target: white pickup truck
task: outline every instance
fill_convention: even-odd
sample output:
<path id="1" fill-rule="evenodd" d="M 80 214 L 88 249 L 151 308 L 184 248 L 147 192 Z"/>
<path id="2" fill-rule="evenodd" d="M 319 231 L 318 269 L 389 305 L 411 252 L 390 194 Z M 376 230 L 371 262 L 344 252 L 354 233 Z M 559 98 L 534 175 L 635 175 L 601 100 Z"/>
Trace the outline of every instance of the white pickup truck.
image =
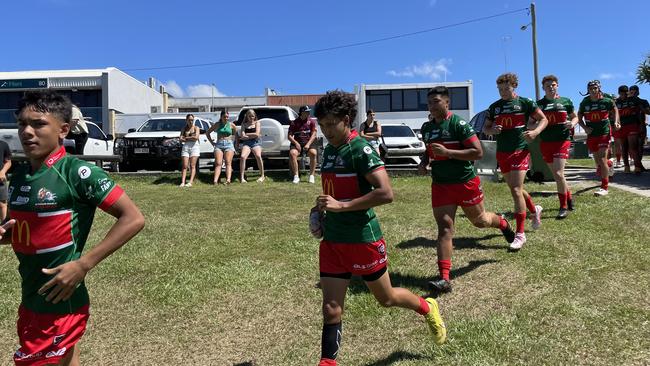
<path id="1" fill-rule="evenodd" d="M 89 131 L 88 135 L 88 139 L 84 147 L 83 155 L 102 156 L 113 157 L 113 135 L 107 135 L 94 123 L 86 121 L 87 126 Z M 13 155 L 19 157 L 24 155 L 23 149 L 18 136 L 18 130 L 15 123 L 0 123 L 0 137 L 3 141 L 7 142 Z M 74 153 L 75 145 L 73 140 L 64 139 L 63 143 L 69 153 Z"/>

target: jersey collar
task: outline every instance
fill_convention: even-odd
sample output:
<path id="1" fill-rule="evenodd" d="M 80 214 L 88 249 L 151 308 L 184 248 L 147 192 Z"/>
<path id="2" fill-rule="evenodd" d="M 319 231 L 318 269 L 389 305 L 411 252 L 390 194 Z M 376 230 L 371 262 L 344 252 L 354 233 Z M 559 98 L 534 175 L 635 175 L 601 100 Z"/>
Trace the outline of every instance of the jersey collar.
<path id="1" fill-rule="evenodd" d="M 66 152 L 64 147 L 62 146 L 59 150 L 50 155 L 46 160 L 45 163 L 48 168 L 52 167 L 53 165 L 66 155 Z"/>
<path id="2" fill-rule="evenodd" d="M 352 130 L 345 143 L 348 143 L 353 139 L 358 136 L 358 134 L 356 130 Z"/>

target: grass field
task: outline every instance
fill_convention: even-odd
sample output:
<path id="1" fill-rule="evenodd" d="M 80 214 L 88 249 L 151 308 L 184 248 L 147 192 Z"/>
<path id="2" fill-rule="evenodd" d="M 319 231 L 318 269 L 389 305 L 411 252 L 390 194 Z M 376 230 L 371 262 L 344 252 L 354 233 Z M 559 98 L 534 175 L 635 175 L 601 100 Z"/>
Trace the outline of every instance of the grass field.
<path id="1" fill-rule="evenodd" d="M 320 354 L 321 294 L 315 285 L 318 280 L 318 243 L 307 231 L 307 215 L 320 186 L 290 183 L 282 177 L 259 184 L 216 186 L 200 183 L 191 188 L 178 188 L 178 175 L 116 178 L 145 213 L 147 225 L 141 234 L 87 275 L 91 298 L 90 326 L 80 345 L 84 365 L 316 365 Z M 612 189 L 608 197 L 594 198 L 589 190 L 575 189 L 576 210 L 565 221 L 555 221 L 558 203 L 555 195 L 546 195 L 554 186 L 527 185 L 538 203 L 545 207 L 541 230 L 528 233 L 528 242 L 520 253 L 508 253 L 499 231 L 474 229 L 459 211 L 453 261 L 454 292 L 438 298 L 448 327 L 448 343 L 439 347 L 432 344 L 422 318 L 409 310 L 380 308 L 360 280 L 353 280 L 347 296 L 339 365 L 499 365 L 503 364 L 548 365 L 641 365 L 650 363 L 650 224 L 649 199 Z M 436 233 L 430 208 L 429 177 L 394 177 L 395 203 L 376 209 L 388 244 L 392 283 L 425 295 L 426 281 L 437 275 L 434 240 Z M 16 346 L 15 323 L 20 294 L 17 262 L 10 247 L 0 247 L 0 362 L 8 365 Z M 513 204 L 505 184 L 484 183 L 487 209 L 510 213 Z M 89 243 L 97 242 L 113 221 L 108 215 L 98 212 Z"/>

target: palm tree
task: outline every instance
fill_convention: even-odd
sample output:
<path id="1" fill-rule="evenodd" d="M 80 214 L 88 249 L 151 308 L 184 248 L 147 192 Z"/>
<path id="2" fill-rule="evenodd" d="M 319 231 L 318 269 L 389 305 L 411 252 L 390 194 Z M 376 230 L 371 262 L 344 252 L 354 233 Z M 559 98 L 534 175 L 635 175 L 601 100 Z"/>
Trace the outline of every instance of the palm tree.
<path id="1" fill-rule="evenodd" d="M 637 69 L 637 83 L 639 84 L 646 83 L 650 84 L 650 54 L 648 55 L 647 55 L 645 60 L 641 63 L 639 65 Z"/>

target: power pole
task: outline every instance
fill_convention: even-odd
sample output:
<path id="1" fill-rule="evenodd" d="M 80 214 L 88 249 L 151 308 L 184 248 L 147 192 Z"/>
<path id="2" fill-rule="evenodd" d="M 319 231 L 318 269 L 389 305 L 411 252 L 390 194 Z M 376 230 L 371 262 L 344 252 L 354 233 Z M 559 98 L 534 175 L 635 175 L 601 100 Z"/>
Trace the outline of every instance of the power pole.
<path id="1" fill-rule="evenodd" d="M 535 90 L 536 100 L 540 100 L 540 87 L 538 71 L 538 60 L 537 51 L 536 28 L 536 23 L 535 2 L 531 3 L 530 12 L 531 17 L 532 35 L 533 60 L 534 66 L 534 76 Z"/>

